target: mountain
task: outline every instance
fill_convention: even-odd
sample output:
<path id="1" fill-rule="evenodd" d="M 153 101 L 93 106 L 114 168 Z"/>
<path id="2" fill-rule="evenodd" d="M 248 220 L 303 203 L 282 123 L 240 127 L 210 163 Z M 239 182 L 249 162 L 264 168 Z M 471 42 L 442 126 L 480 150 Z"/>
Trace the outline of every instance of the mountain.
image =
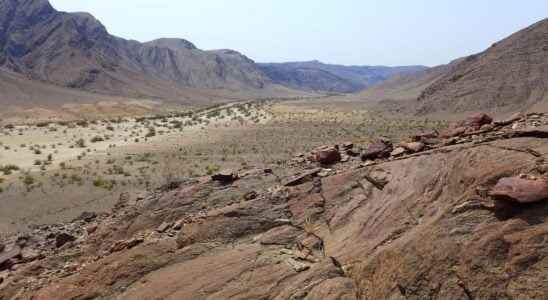
<path id="1" fill-rule="evenodd" d="M 378 84 L 376 84 L 359 93 L 359 97 L 368 101 L 377 101 L 381 100 L 390 101 L 415 100 L 419 97 L 424 90 L 447 72 L 449 68 L 449 65 L 443 65 L 408 74 L 398 74 L 387 80 Z"/>
<path id="2" fill-rule="evenodd" d="M 230 50 L 202 51 L 190 42 L 182 39 L 160 39 L 144 43 L 119 38 L 109 34 L 104 26 L 90 14 L 60 12 L 54 9 L 47 0 L 0 0 L 0 67 L 3 72 L 7 70 L 20 74 L 29 79 L 63 87 L 105 94 L 141 98 L 145 97 L 171 99 L 185 98 L 192 89 L 211 91 L 225 90 L 229 92 L 256 91 L 268 94 L 272 85 L 267 77 L 257 69 L 253 61 L 238 52 Z"/>
<path id="3" fill-rule="evenodd" d="M 407 106 L 418 107 L 418 114 L 424 114 L 438 112 L 449 112 L 447 113 L 487 110 L 498 112 L 506 112 L 514 110 L 546 109 L 548 105 L 548 72 L 548 18 L 524 29 L 493 45 L 483 52 L 453 61 L 447 65 L 441 66 L 411 75 L 394 78 L 371 88 L 360 94 L 363 99 L 370 100 L 374 98 L 378 100 L 405 100 L 414 99 Z"/>
<path id="4" fill-rule="evenodd" d="M 347 93 L 357 92 L 377 83 L 382 82 L 398 74 L 407 74 L 425 70 L 427 67 L 419 66 L 387 67 L 383 66 L 348 66 L 329 64 L 325 64 L 318 61 L 310 61 L 306 62 L 270 63 L 259 63 L 258 67 L 274 82 L 291 88 L 308 90 Z"/>

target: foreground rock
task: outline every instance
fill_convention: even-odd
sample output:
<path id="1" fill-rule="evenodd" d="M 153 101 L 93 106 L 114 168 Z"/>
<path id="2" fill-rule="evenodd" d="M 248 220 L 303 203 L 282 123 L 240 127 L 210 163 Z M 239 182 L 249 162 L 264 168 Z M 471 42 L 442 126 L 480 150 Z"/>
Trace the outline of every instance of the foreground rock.
<path id="1" fill-rule="evenodd" d="M 238 175 L 234 172 L 231 170 L 224 170 L 220 172 L 216 174 L 215 173 L 212 177 L 211 176 L 212 180 L 219 182 L 223 184 L 230 184 L 237 180 L 238 179 Z"/>
<path id="2" fill-rule="evenodd" d="M 73 236 L 68 233 L 64 232 L 60 233 L 55 237 L 55 244 L 57 248 L 59 248 L 70 242 L 72 242 L 76 240 L 76 237 Z"/>
<path id="3" fill-rule="evenodd" d="M 505 197 L 520 203 L 532 203 L 544 200 L 548 200 L 548 181 L 523 179 L 518 177 L 507 177 L 499 180 L 495 187 L 491 190 L 489 194 L 496 197 Z"/>
<path id="4" fill-rule="evenodd" d="M 474 115 L 473 115 L 468 118 L 467 119 L 465 123 L 466 126 L 474 128 L 475 130 L 479 130 L 483 125 L 491 124 L 493 122 L 493 118 L 488 115 L 484 113 L 479 113 Z"/>
<path id="5" fill-rule="evenodd" d="M 385 139 L 381 139 L 369 145 L 367 148 L 361 155 L 362 160 L 367 160 L 372 159 L 383 158 L 388 157 L 393 150 L 393 148 L 392 144 L 389 140 Z"/>
<path id="6" fill-rule="evenodd" d="M 317 149 L 315 155 L 315 160 L 320 163 L 322 164 L 326 164 L 326 165 L 335 163 L 341 161 L 341 155 L 338 148 L 333 146 L 324 146 L 324 147 Z"/>

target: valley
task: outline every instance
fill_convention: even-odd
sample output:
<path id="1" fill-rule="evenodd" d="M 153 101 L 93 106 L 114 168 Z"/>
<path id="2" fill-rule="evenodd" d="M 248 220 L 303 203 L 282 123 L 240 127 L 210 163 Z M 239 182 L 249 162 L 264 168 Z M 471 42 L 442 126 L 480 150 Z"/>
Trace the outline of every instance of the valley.
<path id="1" fill-rule="evenodd" d="M 117 201 L 120 193 L 130 193 L 133 197 L 175 181 L 203 177 L 225 169 L 244 169 L 273 166 L 282 171 L 294 154 L 312 149 L 328 140 L 338 143 L 353 141 L 365 144 L 377 136 L 399 137 L 415 131 L 446 126 L 443 121 L 398 117 L 384 118 L 371 113 L 351 100 L 344 105 L 326 105 L 330 98 L 314 98 L 300 100 L 254 101 L 222 105 L 195 111 L 180 112 L 178 117 L 169 114 L 138 118 L 122 117 L 109 120 L 45 122 L 32 125 L 9 125 L 2 129 L 0 163 L 4 171 L 1 186 L 2 205 L 1 226 L 3 231 L 25 230 L 29 224 L 40 224 L 70 220 L 83 211 L 107 211 Z"/>
<path id="2" fill-rule="evenodd" d="M 547 299 L 548 285 L 548 18 L 540 19 L 511 34 L 506 31 L 531 4 L 520 4 L 510 18 L 497 18 L 508 2 L 487 9 L 476 3 L 429 4 L 424 11 L 419 3 L 369 3 L 352 0 L 346 4 L 286 2 L 235 2 L 225 5 L 200 2 L 132 3 L 117 12 L 123 2 L 96 1 L 83 3 L 41 0 L 0 0 L 0 267 L 0 300 L 213 299 L 331 300 L 408 299 Z M 109 25 L 87 12 L 66 12 L 57 7 L 93 7 Z M 486 37 L 501 39 L 482 48 L 477 52 L 477 41 Z M 451 24 L 460 5 L 467 5 L 466 12 Z M 434 38 L 416 31 L 416 22 L 429 34 L 443 33 Z M 187 35 L 209 49 L 177 36 Z M 340 64 L 314 60 L 315 54 Z M 226 45 L 241 46 L 245 51 L 226 49 Z"/>

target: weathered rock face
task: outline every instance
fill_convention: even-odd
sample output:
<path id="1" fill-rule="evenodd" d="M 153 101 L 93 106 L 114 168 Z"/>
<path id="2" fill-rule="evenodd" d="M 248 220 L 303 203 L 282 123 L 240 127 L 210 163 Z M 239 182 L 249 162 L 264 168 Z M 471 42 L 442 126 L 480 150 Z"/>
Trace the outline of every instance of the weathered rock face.
<path id="1" fill-rule="evenodd" d="M 548 201 L 531 201 L 531 191 L 545 191 L 538 182 L 548 179 L 542 170 L 547 160 L 542 153 L 548 153 L 547 137 L 539 133 L 540 125 L 534 132 L 501 128 L 474 138 L 467 137 L 452 145 L 445 145 L 400 157 L 378 158 L 369 165 L 356 161 L 338 164 L 325 176 L 319 176 L 321 169 L 304 171 L 287 182 L 265 172 L 250 172 L 238 180 L 237 186 L 226 187 L 215 182 L 184 183 L 174 190 L 150 193 L 137 207 L 126 205 L 107 217 L 97 217 L 98 228 L 91 236 L 81 231 L 72 246 L 53 250 L 29 263 L 20 262 L 21 253 L 15 253 L 5 260 L 10 273 L 0 285 L 0 298 L 45 299 L 97 298 L 110 299 L 465 299 L 543 299 L 547 293 L 548 247 Z M 502 217 L 495 208 L 503 191 L 505 196 L 528 201 L 512 204 Z M 156 229 L 176 222 L 180 224 L 161 231 Z M 257 194 L 252 200 L 244 197 L 252 191 Z"/>

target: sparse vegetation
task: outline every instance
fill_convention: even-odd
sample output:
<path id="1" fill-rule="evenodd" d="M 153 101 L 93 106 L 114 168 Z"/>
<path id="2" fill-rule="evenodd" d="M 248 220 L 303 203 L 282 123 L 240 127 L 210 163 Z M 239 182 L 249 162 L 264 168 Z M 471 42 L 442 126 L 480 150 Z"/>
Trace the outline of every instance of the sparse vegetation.
<path id="1" fill-rule="evenodd" d="M 11 164 L 10 165 L 0 166 L 0 172 L 4 173 L 4 175 L 9 175 L 13 173 L 13 171 L 18 171 L 21 169 L 18 166 Z"/>

